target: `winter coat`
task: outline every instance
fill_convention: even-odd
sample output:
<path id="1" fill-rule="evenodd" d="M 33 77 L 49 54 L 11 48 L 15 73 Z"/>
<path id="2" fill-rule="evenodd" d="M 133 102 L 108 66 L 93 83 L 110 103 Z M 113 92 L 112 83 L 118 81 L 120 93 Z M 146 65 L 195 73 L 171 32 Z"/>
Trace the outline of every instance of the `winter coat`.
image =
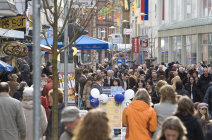
<path id="1" fill-rule="evenodd" d="M 206 136 L 206 140 L 211 140 L 212 136 L 212 129 L 210 129 Z"/>
<path id="2" fill-rule="evenodd" d="M 160 131 L 163 121 L 168 117 L 173 115 L 173 113 L 176 109 L 177 108 L 177 104 L 173 104 L 169 101 L 167 101 L 157 104 L 154 105 L 154 108 L 157 114 L 157 129 L 153 136 L 153 140 L 156 140 L 158 132 Z"/>
<path id="3" fill-rule="evenodd" d="M 22 101 L 23 97 L 23 89 L 20 89 L 18 90 L 14 93 L 13 98 L 18 99 L 16 100 Z"/>
<path id="4" fill-rule="evenodd" d="M 88 108 L 92 108 L 92 105 L 91 107 L 89 96 L 90 98 L 91 85 L 93 84 L 90 84 L 87 82 L 84 87 L 83 94 L 82 102 L 83 100 L 85 103 L 85 107 Z"/>
<path id="5" fill-rule="evenodd" d="M 51 79 L 44 87 L 42 93 L 43 96 L 46 97 L 47 97 L 49 92 L 53 87 L 53 81 Z"/>
<path id="6" fill-rule="evenodd" d="M 195 83 L 192 87 L 192 90 L 191 88 L 191 84 L 189 83 L 188 82 L 185 86 L 185 91 L 186 89 L 188 91 L 188 95 L 191 99 L 191 91 L 193 95 L 193 102 L 201 102 L 200 99 L 200 92 Z"/>
<path id="7" fill-rule="evenodd" d="M 188 97 L 188 93 L 189 94 L 187 90 L 183 89 L 177 89 L 174 91 L 176 91 L 178 95 L 187 95 Z"/>
<path id="8" fill-rule="evenodd" d="M 146 103 L 142 101 L 138 100 L 137 100 L 135 101 L 134 101 L 125 108 L 122 115 L 122 120 L 123 124 L 127 126 L 126 135 L 126 140 L 137 140 L 138 138 L 142 140 L 151 140 L 151 133 L 155 131 L 157 127 L 157 118 L 156 113 L 153 108 L 152 108 Z"/>
<path id="9" fill-rule="evenodd" d="M 74 135 L 70 133 L 66 130 L 67 131 L 64 131 L 60 137 L 60 140 L 71 140 L 73 136 Z"/>
<path id="10" fill-rule="evenodd" d="M 61 121 L 62 113 L 61 115 L 63 108 L 66 106 L 63 104 L 59 104 L 58 107 L 58 139 L 60 136 L 64 131 L 64 125 Z M 48 123 L 48 124 L 46 131 L 46 140 L 51 140 L 52 130 L 52 110 L 50 110 L 49 118 Z"/>
<path id="11" fill-rule="evenodd" d="M 41 96 L 41 103 L 45 110 L 46 114 L 47 120 L 49 119 L 49 110 L 47 98 L 43 96 Z"/>
<path id="12" fill-rule="evenodd" d="M 212 111 L 212 86 L 211 86 L 207 89 L 203 102 L 207 103 L 209 107 L 208 110 L 211 111 Z"/>
<path id="13" fill-rule="evenodd" d="M 158 94 L 155 90 L 152 90 L 152 92 L 150 94 L 152 101 L 153 104 L 159 103 L 160 102 L 160 98 Z"/>
<path id="14" fill-rule="evenodd" d="M 0 95 L 0 140 L 19 140 L 19 135 L 21 138 L 21 140 L 24 140 L 26 136 L 26 122 L 22 106 L 21 107 L 21 102 L 9 96 L 9 95 L 10 94 L 1 92 Z"/>
<path id="15" fill-rule="evenodd" d="M 204 96 L 206 93 L 206 91 L 209 86 L 209 82 L 211 82 L 212 80 L 211 76 L 212 75 L 208 74 L 208 77 L 206 77 L 203 75 L 201 75 L 198 81 L 197 85 L 200 91 L 201 101 L 203 100 Z"/>
<path id="16" fill-rule="evenodd" d="M 188 139 L 189 140 L 204 140 L 204 137 L 202 129 L 200 123 L 197 119 L 198 118 L 196 118 L 191 115 L 186 115 L 176 114 L 176 115 L 183 123 L 187 130 L 187 135 L 186 135 Z"/>
<path id="17" fill-rule="evenodd" d="M 87 79 L 85 75 L 82 75 L 79 80 L 80 84 L 80 92 L 81 98 L 83 94 L 83 90 Z"/>
<path id="18" fill-rule="evenodd" d="M 22 101 L 22 106 L 24 110 L 24 112 L 26 119 L 26 129 L 27 127 L 26 136 L 26 140 L 31 140 L 33 135 L 33 110 L 34 110 L 33 105 L 33 100 L 28 100 L 30 101 Z M 43 135 L 44 134 L 47 127 L 47 120 L 45 111 L 42 105 L 41 106 L 41 113 L 40 118 L 41 116 L 41 121 L 40 125 L 41 123 L 40 134 L 41 134 L 40 136 L 41 140 Z"/>
<path id="19" fill-rule="evenodd" d="M 95 82 L 92 84 L 92 85 L 91 89 L 96 88 L 100 91 L 100 94 L 102 94 L 102 86 Z"/>

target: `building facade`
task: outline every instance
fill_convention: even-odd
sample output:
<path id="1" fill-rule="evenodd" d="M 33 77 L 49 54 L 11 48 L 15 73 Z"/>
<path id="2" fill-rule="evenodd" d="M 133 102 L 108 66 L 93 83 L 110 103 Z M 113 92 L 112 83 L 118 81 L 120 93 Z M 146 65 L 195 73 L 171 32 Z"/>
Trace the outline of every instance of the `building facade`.
<path id="1" fill-rule="evenodd" d="M 149 19 L 141 22 L 140 24 L 137 24 L 138 17 L 136 15 L 131 22 L 131 26 L 135 31 L 132 37 L 137 37 L 144 38 L 148 40 L 148 46 L 145 52 L 145 59 L 148 59 L 150 57 L 155 57 L 157 63 L 165 62 L 166 63 L 174 61 L 177 61 L 184 65 L 196 63 L 203 61 L 207 64 L 212 64 L 212 4 L 212 0 L 156 0 L 149 0 L 149 11 L 148 13 Z M 137 0 L 137 10 L 140 11 L 141 3 L 142 0 Z"/>

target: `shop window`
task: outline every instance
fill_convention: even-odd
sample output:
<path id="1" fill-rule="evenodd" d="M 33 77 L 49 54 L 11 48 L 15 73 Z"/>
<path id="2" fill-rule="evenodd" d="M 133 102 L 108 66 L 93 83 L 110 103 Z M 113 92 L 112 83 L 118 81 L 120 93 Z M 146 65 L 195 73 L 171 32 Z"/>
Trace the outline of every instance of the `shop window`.
<path id="1" fill-rule="evenodd" d="M 168 38 L 162 38 L 161 41 L 161 62 L 169 63 L 168 62 Z"/>

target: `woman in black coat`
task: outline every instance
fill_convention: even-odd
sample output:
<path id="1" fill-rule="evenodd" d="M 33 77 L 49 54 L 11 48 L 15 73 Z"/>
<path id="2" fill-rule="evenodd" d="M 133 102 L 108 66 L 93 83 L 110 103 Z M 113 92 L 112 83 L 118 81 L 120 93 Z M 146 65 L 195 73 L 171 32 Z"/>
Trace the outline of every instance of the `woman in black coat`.
<path id="1" fill-rule="evenodd" d="M 185 90 L 189 91 L 188 92 L 188 96 L 192 99 L 193 102 L 201 102 L 200 97 L 199 90 L 196 84 L 195 79 L 192 75 L 189 79 L 189 83 L 186 83 L 185 86 Z"/>
<path id="2" fill-rule="evenodd" d="M 176 116 L 182 121 L 187 130 L 187 136 L 188 140 L 203 140 L 205 139 L 203 133 L 202 128 L 199 121 L 193 116 L 194 114 L 194 105 L 192 101 L 189 97 L 185 96 L 182 96 L 179 101 L 178 103 L 178 107 L 176 112 L 175 115 Z"/>

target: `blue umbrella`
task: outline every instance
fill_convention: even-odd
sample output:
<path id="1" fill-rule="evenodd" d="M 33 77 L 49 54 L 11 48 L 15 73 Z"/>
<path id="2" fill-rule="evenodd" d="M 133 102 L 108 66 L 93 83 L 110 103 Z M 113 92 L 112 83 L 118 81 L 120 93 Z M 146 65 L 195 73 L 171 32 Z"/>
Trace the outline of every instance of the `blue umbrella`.
<path id="1" fill-rule="evenodd" d="M 14 67 L 10 65 L 9 64 L 4 62 L 0 60 L 0 72 L 12 72 L 14 69 Z"/>

